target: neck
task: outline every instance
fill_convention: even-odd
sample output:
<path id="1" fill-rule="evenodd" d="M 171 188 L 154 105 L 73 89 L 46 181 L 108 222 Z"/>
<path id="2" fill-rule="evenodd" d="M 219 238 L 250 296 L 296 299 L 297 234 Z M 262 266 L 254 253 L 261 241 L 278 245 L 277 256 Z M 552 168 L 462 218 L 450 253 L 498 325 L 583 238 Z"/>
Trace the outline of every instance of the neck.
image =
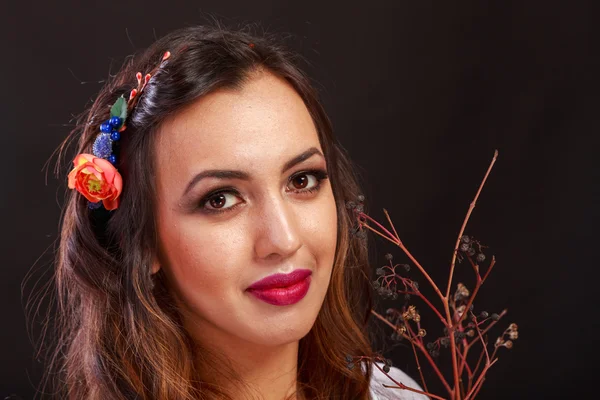
<path id="1" fill-rule="evenodd" d="M 298 341 L 274 347 L 256 347 L 246 346 L 245 351 L 237 352 L 235 358 L 232 358 L 236 365 L 236 369 L 243 381 L 251 385 L 259 394 L 261 399 L 268 400 L 282 400 L 294 392 L 296 388 L 297 380 Z"/>
<path id="2" fill-rule="evenodd" d="M 228 384 L 228 380 L 234 377 L 249 385 L 253 395 L 257 394 L 259 399 L 268 400 L 282 400 L 296 391 L 299 341 L 294 341 L 287 343 L 270 346 L 257 344 L 248 342 L 236 336 L 229 335 L 221 331 L 216 331 L 214 326 L 210 328 L 204 325 L 200 337 L 197 330 L 194 335 L 195 340 L 205 348 L 215 352 L 225 357 L 227 367 L 233 370 L 224 374 L 217 371 L 213 368 L 207 368 L 204 359 L 198 359 L 198 371 L 202 371 L 202 380 L 215 383 L 224 388 L 236 390 L 244 390 L 235 385 Z M 247 397 L 239 393 L 229 393 L 233 398 L 240 399 Z M 297 396 L 293 399 L 300 400 L 302 396 Z"/>

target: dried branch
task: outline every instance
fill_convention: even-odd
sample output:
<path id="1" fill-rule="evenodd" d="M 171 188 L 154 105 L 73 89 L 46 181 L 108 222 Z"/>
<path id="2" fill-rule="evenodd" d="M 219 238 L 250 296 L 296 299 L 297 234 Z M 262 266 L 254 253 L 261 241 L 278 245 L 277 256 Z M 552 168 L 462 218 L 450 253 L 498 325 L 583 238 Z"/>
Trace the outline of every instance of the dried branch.
<path id="1" fill-rule="evenodd" d="M 448 393 L 450 400 L 471 400 L 476 397 L 482 386 L 488 371 L 498 360 L 496 354 L 500 347 L 512 348 L 514 340 L 518 338 L 517 325 L 513 323 L 496 339 L 493 352 L 488 351 L 487 334 L 507 312 L 506 308 L 498 314 L 481 311 L 477 316 L 474 310 L 474 301 L 482 286 L 487 280 L 496 263 L 496 259 L 494 255 L 486 269 L 481 267 L 487 257 L 484 253 L 485 246 L 478 240 L 464 233 L 471 215 L 498 155 L 497 149 L 485 175 L 468 210 L 458 234 L 451 261 L 446 289 L 444 295 L 425 269 L 410 252 L 402 242 L 387 210 L 383 210 L 390 228 L 385 227 L 364 212 L 364 196 L 358 196 L 358 204 L 352 201 L 348 202 L 348 208 L 353 209 L 358 224 L 353 232 L 357 237 L 364 238 L 366 231 L 370 231 L 398 246 L 427 281 L 437 296 L 432 301 L 423 294 L 416 281 L 400 274 L 396 268 L 401 265 L 409 272 L 410 264 L 392 264 L 392 254 L 385 254 L 390 263 L 376 270 L 378 278 L 370 283 L 380 296 L 396 300 L 399 294 L 404 296 L 405 304 L 399 309 L 388 309 L 386 318 L 372 309 L 372 314 L 393 329 L 392 340 L 406 340 L 410 342 L 425 391 L 408 388 L 404 385 L 394 381 L 395 387 L 384 385 L 386 387 L 409 390 L 438 399 L 443 398 L 429 393 L 419 358 L 419 353 L 423 356 Z M 409 303 L 411 296 L 418 298 L 433 312 L 442 324 L 444 335 L 426 344 L 423 339 L 426 333 L 416 306 Z M 457 283 L 455 293 L 451 293 L 457 263 L 467 259 L 475 275 L 475 284 L 471 293 L 463 283 Z M 449 349 L 452 362 L 451 383 L 442 372 L 436 361 L 442 349 Z M 481 352 L 474 367 L 470 365 L 469 351 L 477 344 L 481 344 Z M 383 372 L 391 365 L 387 359 Z"/>

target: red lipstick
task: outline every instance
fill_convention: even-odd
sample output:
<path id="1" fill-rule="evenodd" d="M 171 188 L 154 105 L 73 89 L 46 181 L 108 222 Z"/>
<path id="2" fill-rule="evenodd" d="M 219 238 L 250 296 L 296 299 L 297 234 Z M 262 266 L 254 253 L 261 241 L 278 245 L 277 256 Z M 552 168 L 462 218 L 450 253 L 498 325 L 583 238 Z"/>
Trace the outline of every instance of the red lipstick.
<path id="1" fill-rule="evenodd" d="M 270 304 L 282 306 L 296 303 L 302 299 L 307 293 L 310 286 L 312 271 L 305 269 L 296 270 L 289 274 L 274 274 L 260 280 L 252 284 L 247 290 L 258 298 Z"/>

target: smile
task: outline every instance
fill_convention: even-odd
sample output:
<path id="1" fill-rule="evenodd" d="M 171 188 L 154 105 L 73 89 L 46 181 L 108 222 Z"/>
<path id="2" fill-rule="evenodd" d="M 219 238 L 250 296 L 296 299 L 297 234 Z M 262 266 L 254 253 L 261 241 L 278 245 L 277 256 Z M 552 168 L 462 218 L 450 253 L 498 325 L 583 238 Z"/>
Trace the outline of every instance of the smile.
<path id="1" fill-rule="evenodd" d="M 298 302 L 305 297 L 310 287 L 311 279 L 310 275 L 302 280 L 290 286 L 284 287 L 264 289 L 248 289 L 249 292 L 259 299 L 265 302 L 273 305 L 282 306 L 294 304 Z"/>

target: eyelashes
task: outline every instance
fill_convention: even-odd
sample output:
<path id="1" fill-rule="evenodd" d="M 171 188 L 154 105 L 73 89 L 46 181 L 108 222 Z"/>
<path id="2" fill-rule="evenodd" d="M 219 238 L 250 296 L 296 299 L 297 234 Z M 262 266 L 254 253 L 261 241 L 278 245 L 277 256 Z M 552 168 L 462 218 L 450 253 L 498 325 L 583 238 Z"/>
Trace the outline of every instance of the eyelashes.
<path id="1" fill-rule="evenodd" d="M 238 203 L 230 207 L 223 208 L 207 207 L 207 204 L 212 200 L 221 198 L 223 203 L 228 201 L 226 195 L 231 194 L 235 196 L 240 196 L 239 191 L 232 187 L 227 187 L 225 188 L 220 188 L 203 197 L 199 204 L 200 212 L 207 214 L 220 214 L 228 212 L 238 207 L 242 203 Z M 317 192 L 321 189 L 323 181 L 329 177 L 325 170 L 317 169 L 315 170 L 310 170 L 302 171 L 292 176 L 288 179 L 288 184 L 292 182 L 299 177 L 306 176 L 314 176 L 316 179 L 316 184 L 309 188 L 295 189 L 291 190 L 291 192 L 304 196 L 313 194 Z"/>

